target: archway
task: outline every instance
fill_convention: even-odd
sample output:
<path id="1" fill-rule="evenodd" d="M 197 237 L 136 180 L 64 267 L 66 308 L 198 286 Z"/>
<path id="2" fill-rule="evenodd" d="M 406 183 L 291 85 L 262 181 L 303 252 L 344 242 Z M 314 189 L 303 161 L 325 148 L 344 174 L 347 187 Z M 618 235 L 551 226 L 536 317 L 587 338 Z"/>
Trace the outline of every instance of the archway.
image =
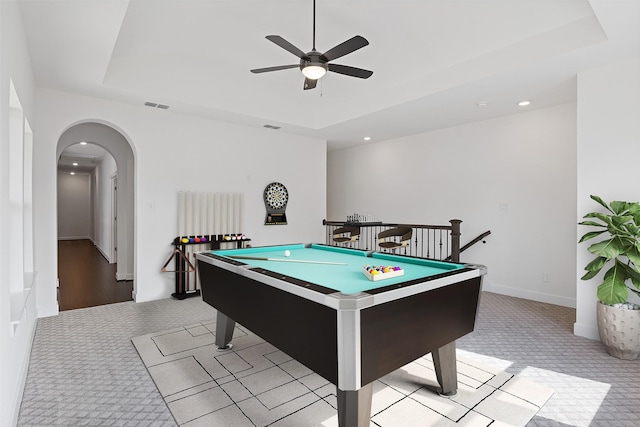
<path id="1" fill-rule="evenodd" d="M 112 216 L 103 214 L 98 220 L 96 225 L 99 230 L 94 229 L 103 243 L 102 247 L 106 249 L 103 255 L 111 262 L 116 262 L 115 280 L 133 280 L 133 296 L 136 290 L 135 276 L 134 237 L 134 180 L 135 160 L 131 143 L 124 134 L 110 125 L 93 121 L 80 123 L 70 126 L 59 138 L 56 152 L 57 160 L 60 161 L 62 153 L 70 147 L 83 142 L 90 146 L 96 146 L 105 150 L 115 163 L 114 169 L 117 173 L 109 172 L 107 176 L 103 173 L 100 177 L 100 183 L 94 173 L 91 185 L 95 187 L 99 185 L 104 189 L 105 185 L 111 186 L 117 177 L 117 192 L 113 192 L 114 200 L 108 200 L 102 204 L 116 207 L 113 217 L 117 218 L 114 224 L 104 224 L 105 216 Z M 115 231 L 112 242 L 109 233 L 111 229 Z M 111 198 L 112 194 L 105 195 L 103 190 L 103 197 Z M 99 235 L 101 233 L 108 235 Z"/>

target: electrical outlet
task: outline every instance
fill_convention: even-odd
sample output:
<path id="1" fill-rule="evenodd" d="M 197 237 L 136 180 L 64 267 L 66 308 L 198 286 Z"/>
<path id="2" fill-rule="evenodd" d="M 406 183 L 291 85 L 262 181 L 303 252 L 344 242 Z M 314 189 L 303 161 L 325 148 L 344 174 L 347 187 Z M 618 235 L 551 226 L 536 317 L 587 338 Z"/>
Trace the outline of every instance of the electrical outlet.
<path id="1" fill-rule="evenodd" d="M 548 282 L 546 283 L 550 282 L 550 274 L 548 273 L 543 273 L 543 277 L 542 278 L 543 282 Z"/>

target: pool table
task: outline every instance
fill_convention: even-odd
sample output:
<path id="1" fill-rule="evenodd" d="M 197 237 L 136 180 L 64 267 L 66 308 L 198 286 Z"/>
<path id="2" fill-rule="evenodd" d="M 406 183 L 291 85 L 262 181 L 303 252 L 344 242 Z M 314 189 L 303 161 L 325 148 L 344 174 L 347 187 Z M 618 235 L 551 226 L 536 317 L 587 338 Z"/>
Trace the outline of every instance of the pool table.
<path id="1" fill-rule="evenodd" d="M 431 351 L 441 394 L 451 395 L 457 392 L 457 377 L 455 340 L 474 330 L 482 281 L 487 269 L 483 266 L 454 263 L 317 244 L 297 244 L 211 251 L 197 253 L 197 260 L 203 300 L 217 309 L 216 344 L 221 349 L 229 347 L 236 321 L 337 386 L 338 417 L 340 426 L 370 426 L 372 382 Z M 404 269 L 404 275 L 376 281 L 368 279 L 361 270 L 367 265 L 390 265 Z"/>

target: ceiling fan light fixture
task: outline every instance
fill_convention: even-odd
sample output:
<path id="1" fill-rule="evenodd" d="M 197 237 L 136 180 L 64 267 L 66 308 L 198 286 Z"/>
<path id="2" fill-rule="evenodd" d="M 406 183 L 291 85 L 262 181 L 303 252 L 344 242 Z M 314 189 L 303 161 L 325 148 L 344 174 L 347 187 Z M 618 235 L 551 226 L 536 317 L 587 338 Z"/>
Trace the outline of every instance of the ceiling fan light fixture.
<path id="1" fill-rule="evenodd" d="M 327 73 L 327 68 L 325 64 L 313 64 L 304 66 L 301 70 L 303 75 L 307 78 L 313 80 L 317 80 L 323 77 Z"/>
<path id="2" fill-rule="evenodd" d="M 280 36 L 276 35 L 267 35 L 266 39 L 272 42 L 300 59 L 299 67 L 305 78 L 303 88 L 304 90 L 313 89 L 317 86 L 317 81 L 321 78 L 329 71 L 343 75 L 365 79 L 369 78 L 374 72 L 362 69 L 343 65 L 333 64 L 327 64 L 331 61 L 342 57 L 368 45 L 369 43 L 364 37 L 357 35 L 345 41 L 322 53 L 316 50 L 315 38 L 316 8 L 315 0 L 313 2 L 313 39 L 312 50 L 306 53 Z M 257 74 L 262 73 L 296 68 L 296 65 L 283 65 L 271 67 L 252 69 L 250 71 Z"/>

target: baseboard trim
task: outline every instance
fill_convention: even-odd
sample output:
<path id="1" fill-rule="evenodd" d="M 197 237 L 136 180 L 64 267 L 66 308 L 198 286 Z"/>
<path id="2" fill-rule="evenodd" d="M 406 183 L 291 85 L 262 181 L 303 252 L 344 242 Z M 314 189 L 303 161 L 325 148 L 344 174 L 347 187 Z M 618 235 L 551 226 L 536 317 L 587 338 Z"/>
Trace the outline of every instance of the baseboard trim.
<path id="1" fill-rule="evenodd" d="M 583 337 L 594 340 L 600 341 L 599 333 L 597 328 L 589 325 L 580 324 L 576 322 L 574 325 L 574 335 Z"/>
<path id="2" fill-rule="evenodd" d="M 62 237 L 58 236 L 58 240 L 89 240 L 93 241 L 91 237 L 87 236 L 68 236 Z"/>
<path id="3" fill-rule="evenodd" d="M 134 280 L 134 276 L 133 273 L 124 274 L 120 273 L 116 273 L 116 280 L 119 281 L 130 281 Z"/>
<path id="4" fill-rule="evenodd" d="M 504 295 L 536 301 L 546 303 L 568 307 L 576 308 L 576 300 L 571 298 L 562 297 L 560 296 L 535 292 L 519 289 L 495 285 L 495 284 L 485 282 L 483 285 L 483 290 L 486 291 Z"/>
<path id="5" fill-rule="evenodd" d="M 18 380 L 18 390 L 16 390 L 13 414 L 12 419 L 12 425 L 17 425 L 21 404 L 23 399 L 27 376 L 30 362 L 31 350 L 33 346 L 33 342 L 35 337 L 37 322 L 37 309 L 36 309 L 34 318 L 30 325 L 30 329 L 27 340 L 28 342 L 27 347 L 24 352 L 24 356 L 20 368 L 20 372 Z"/>
<path id="6" fill-rule="evenodd" d="M 40 318 L 55 316 L 59 315 L 59 305 L 56 300 L 56 302 L 55 303 L 47 306 L 37 306 L 36 310 L 37 312 L 37 317 Z"/>
<path id="7" fill-rule="evenodd" d="M 111 260 L 107 253 L 103 251 L 103 249 L 98 245 L 97 245 L 94 243 L 95 246 L 99 252 L 105 259 L 110 264 L 112 264 Z"/>

